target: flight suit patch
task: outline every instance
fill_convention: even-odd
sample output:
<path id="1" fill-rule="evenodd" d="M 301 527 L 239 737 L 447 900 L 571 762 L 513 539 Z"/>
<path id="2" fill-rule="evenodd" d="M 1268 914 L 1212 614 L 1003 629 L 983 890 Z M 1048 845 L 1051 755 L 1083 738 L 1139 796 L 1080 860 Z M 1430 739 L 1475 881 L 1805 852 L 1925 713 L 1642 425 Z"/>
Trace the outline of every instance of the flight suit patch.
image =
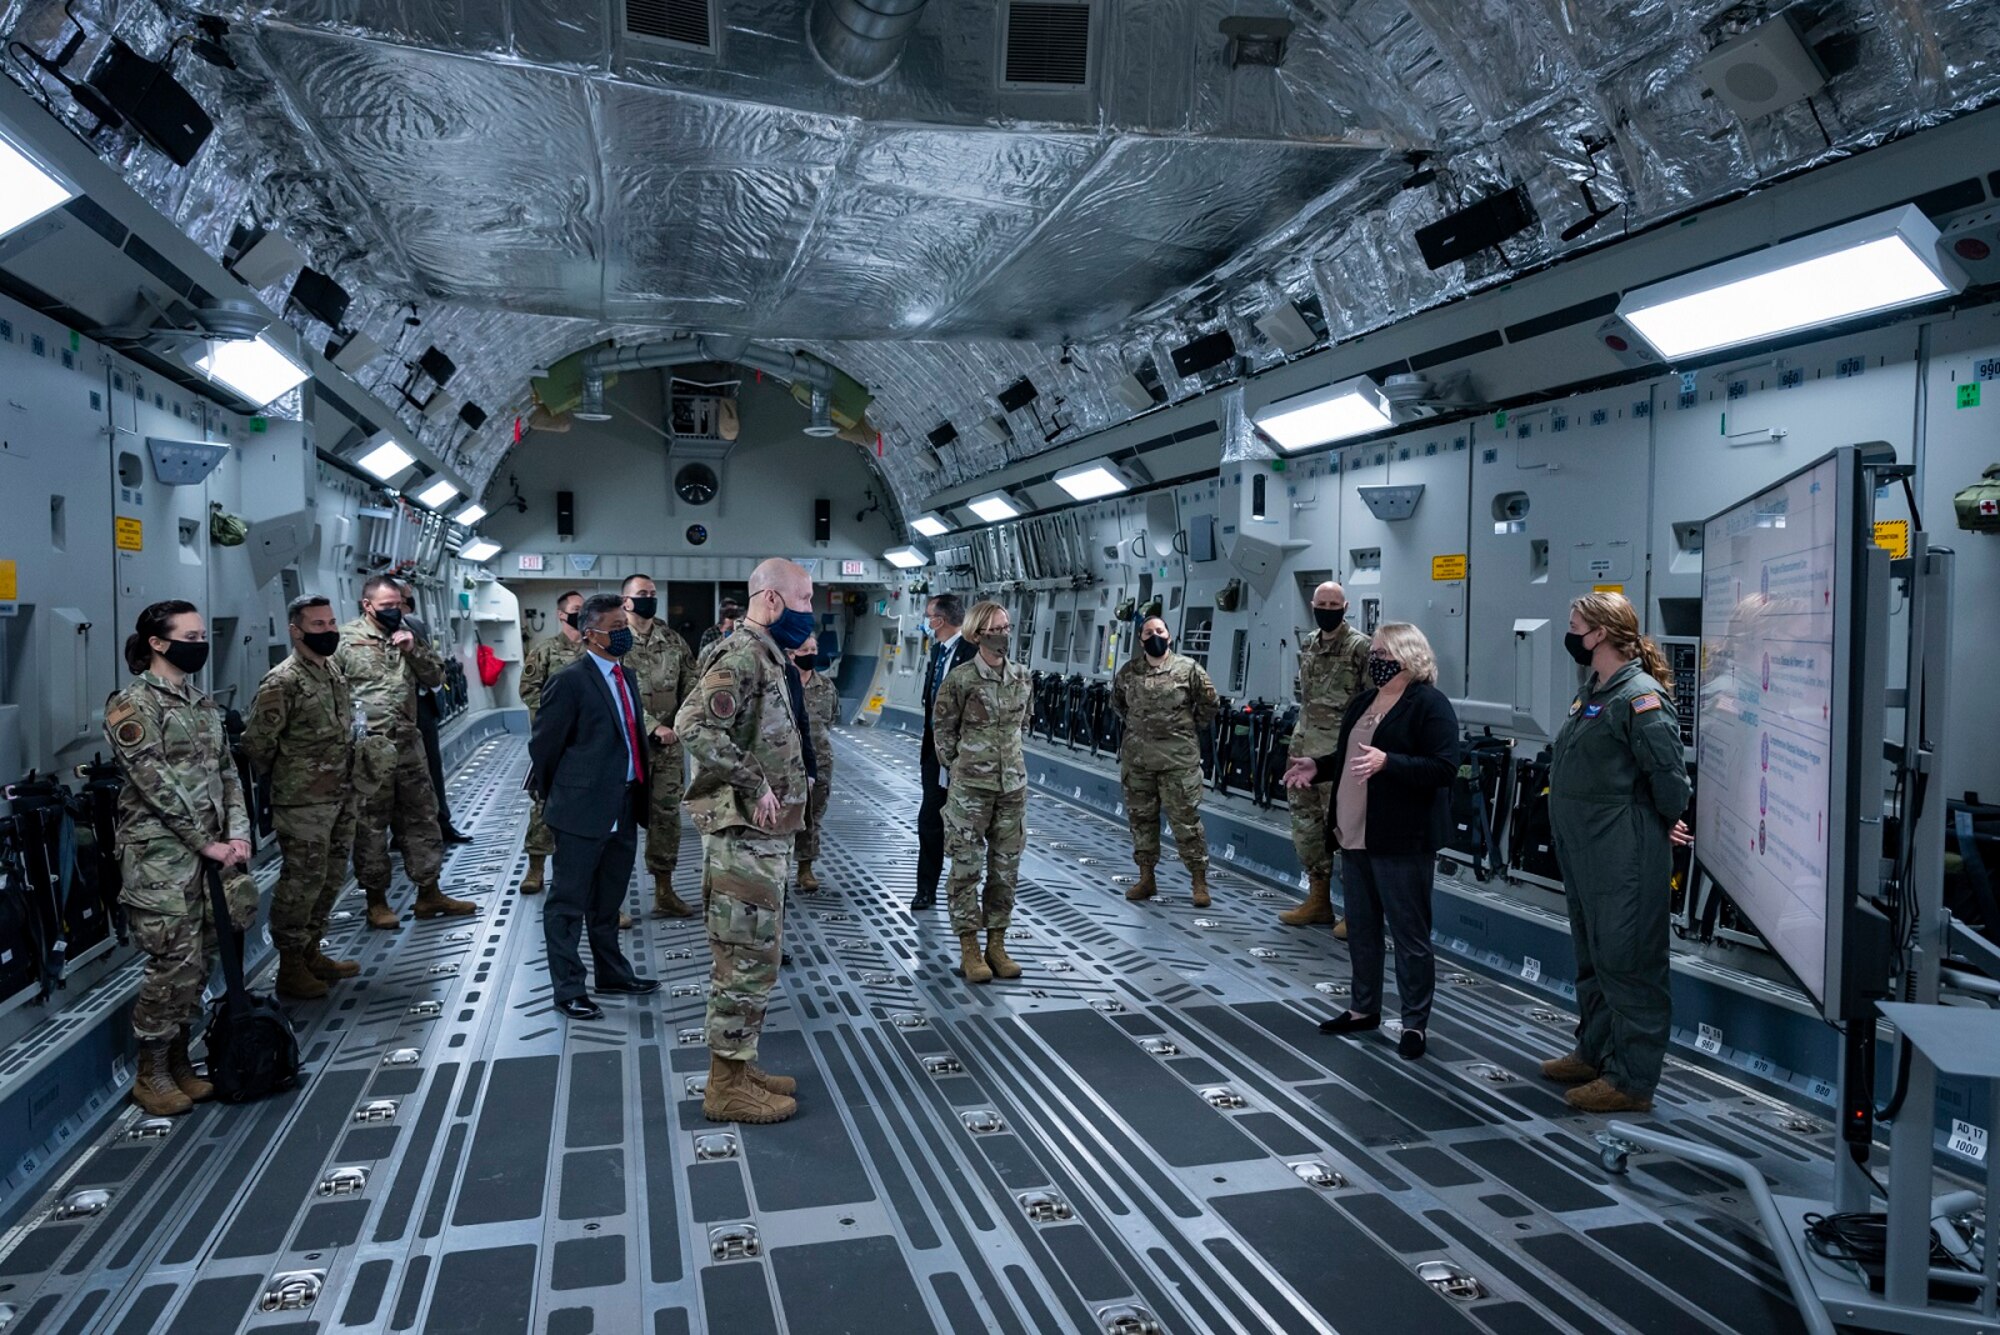
<path id="1" fill-rule="evenodd" d="M 145 732 L 143 724 L 135 718 L 131 718 L 116 726 L 114 735 L 119 744 L 126 746 L 135 746 L 144 740 Z"/>
<path id="2" fill-rule="evenodd" d="M 1593 703 L 1583 709 L 1582 715 L 1586 720 L 1598 718 L 1602 713 L 1605 706 L 1601 703 Z"/>
<path id="3" fill-rule="evenodd" d="M 717 718 L 726 719 L 732 718 L 737 713 L 738 703 L 733 690 L 723 689 L 712 692 L 708 699 L 710 712 Z"/>
<path id="4" fill-rule="evenodd" d="M 1631 712 L 1637 714 L 1657 710 L 1663 705 L 1660 696 L 1655 693 L 1647 693 L 1633 698 L 1631 702 Z"/>
<path id="5" fill-rule="evenodd" d="M 1582 707 L 1582 698 L 1577 696 L 1572 702 L 1567 713 L 1571 716 L 1575 716 Z"/>

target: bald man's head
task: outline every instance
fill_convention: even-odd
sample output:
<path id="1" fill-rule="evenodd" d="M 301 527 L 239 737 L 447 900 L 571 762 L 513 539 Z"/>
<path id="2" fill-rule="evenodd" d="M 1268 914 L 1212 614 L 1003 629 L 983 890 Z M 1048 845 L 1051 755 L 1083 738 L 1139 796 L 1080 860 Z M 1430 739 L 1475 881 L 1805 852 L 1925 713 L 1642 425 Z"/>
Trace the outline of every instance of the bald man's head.
<path id="1" fill-rule="evenodd" d="M 1317 586 L 1312 598 L 1312 606 L 1316 609 L 1345 609 L 1347 602 L 1343 587 L 1336 581 L 1326 581 Z"/>
<path id="2" fill-rule="evenodd" d="M 771 558 L 759 564 L 752 572 L 748 582 L 749 599 L 744 618 L 757 625 L 770 626 L 787 610 L 811 612 L 813 608 L 813 584 L 809 573 L 799 563 L 783 558 Z"/>

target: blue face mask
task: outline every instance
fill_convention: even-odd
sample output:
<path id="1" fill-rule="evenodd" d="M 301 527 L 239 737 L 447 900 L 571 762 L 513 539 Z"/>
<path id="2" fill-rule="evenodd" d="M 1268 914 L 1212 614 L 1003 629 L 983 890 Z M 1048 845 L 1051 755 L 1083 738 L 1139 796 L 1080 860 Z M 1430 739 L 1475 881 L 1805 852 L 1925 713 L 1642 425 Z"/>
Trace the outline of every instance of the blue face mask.
<path id="1" fill-rule="evenodd" d="M 634 645 L 634 633 L 628 628 L 622 628 L 609 632 L 605 652 L 613 658 L 623 658 Z"/>
<path id="2" fill-rule="evenodd" d="M 775 643 L 786 651 L 795 650 L 817 631 L 814 614 L 786 608 L 778 619 L 767 628 Z"/>

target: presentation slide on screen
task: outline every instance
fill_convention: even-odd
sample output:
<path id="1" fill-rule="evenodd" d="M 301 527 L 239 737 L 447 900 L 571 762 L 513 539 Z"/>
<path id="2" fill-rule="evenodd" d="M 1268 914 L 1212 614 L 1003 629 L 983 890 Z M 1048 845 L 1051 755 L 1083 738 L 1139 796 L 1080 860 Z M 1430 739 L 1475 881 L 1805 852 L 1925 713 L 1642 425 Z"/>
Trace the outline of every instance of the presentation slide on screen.
<path id="1" fill-rule="evenodd" d="M 1699 859 L 1817 1000 L 1825 995 L 1829 860 L 1834 631 L 1836 550 L 1836 462 L 1830 459 L 1709 521 L 1704 535 L 1701 666 L 1697 724 Z"/>

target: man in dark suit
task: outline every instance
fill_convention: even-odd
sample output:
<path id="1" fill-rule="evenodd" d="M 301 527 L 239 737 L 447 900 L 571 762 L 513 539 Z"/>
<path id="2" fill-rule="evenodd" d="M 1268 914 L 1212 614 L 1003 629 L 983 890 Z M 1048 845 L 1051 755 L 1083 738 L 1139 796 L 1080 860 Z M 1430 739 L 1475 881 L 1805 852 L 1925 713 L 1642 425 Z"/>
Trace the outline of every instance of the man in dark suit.
<path id="1" fill-rule="evenodd" d="M 638 978 L 619 945 L 619 910 L 631 880 L 639 829 L 647 822 L 648 773 L 637 675 L 617 662 L 631 648 L 633 638 L 621 597 L 602 594 L 585 599 L 577 618 L 588 652 L 545 683 L 531 733 L 529 790 L 544 802 L 544 823 L 555 835 L 555 880 L 544 905 L 544 929 L 556 1010 L 573 1019 L 601 1019 L 602 1012 L 587 994 L 578 938 L 588 934 L 598 993 L 644 995 L 658 990 L 659 980 Z"/>
<path id="2" fill-rule="evenodd" d="M 927 605 L 926 616 L 934 646 L 926 661 L 926 674 L 922 695 L 924 726 L 920 764 L 923 795 L 918 818 L 919 850 L 916 893 L 910 906 L 913 911 L 935 908 L 936 894 L 944 865 L 944 837 L 943 810 L 946 802 L 948 776 L 940 769 L 933 744 L 932 709 L 939 687 L 949 671 L 976 656 L 977 648 L 959 634 L 965 615 L 963 600 L 950 593 L 934 596 Z"/>

